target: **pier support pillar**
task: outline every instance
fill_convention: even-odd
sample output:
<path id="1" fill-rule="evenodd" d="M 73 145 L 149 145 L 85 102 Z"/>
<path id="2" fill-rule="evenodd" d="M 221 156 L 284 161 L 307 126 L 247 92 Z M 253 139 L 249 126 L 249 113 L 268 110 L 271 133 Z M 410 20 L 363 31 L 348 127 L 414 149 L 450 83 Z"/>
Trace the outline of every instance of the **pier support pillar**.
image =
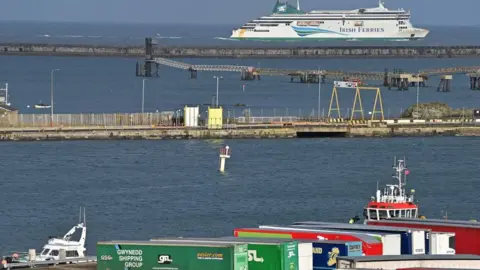
<path id="1" fill-rule="evenodd" d="M 437 92 L 450 92 L 450 88 L 452 80 L 452 75 L 442 75 L 440 78 L 440 83 L 439 83 L 437 88 Z"/>
<path id="2" fill-rule="evenodd" d="M 249 81 L 257 79 L 260 80 L 260 77 L 258 73 L 250 71 L 245 70 L 241 72 L 241 80 L 244 81 Z"/>
<path id="3" fill-rule="evenodd" d="M 473 90 L 480 90 L 480 74 L 468 74 L 470 79 L 470 89 Z"/>
<path id="4" fill-rule="evenodd" d="M 398 90 L 402 91 L 402 90 L 404 91 L 409 89 L 409 83 L 408 79 L 402 78 L 404 79 L 400 79 L 398 87 Z"/>
<path id="5" fill-rule="evenodd" d="M 138 62 L 136 64 L 136 76 L 141 77 L 152 77 L 152 75 L 158 77 L 159 75 L 159 64 L 154 61 L 153 54 L 153 46 L 152 39 L 151 37 L 147 37 L 146 39 L 145 37 L 145 57 L 143 65 Z M 155 63 L 155 72 L 152 72 L 153 70 L 152 66 L 154 65 Z"/>
<path id="6" fill-rule="evenodd" d="M 389 86 L 387 87 L 390 87 L 390 82 L 389 77 L 388 70 L 389 69 L 385 68 L 384 79 L 383 86 L 385 87 Z"/>
<path id="7" fill-rule="evenodd" d="M 441 78 L 439 85 L 437 89 L 437 92 L 450 92 L 451 88 L 451 81 L 453 77 L 451 76 L 453 75 L 442 75 Z"/>
<path id="8" fill-rule="evenodd" d="M 189 68 L 191 69 L 189 69 L 190 75 L 190 79 L 197 79 L 197 70 Z"/>

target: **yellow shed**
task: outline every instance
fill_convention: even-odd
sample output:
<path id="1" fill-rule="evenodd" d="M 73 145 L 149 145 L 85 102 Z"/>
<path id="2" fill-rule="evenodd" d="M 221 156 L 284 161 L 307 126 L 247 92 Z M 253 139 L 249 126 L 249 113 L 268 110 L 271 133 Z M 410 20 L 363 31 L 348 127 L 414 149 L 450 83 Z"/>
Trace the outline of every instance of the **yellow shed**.
<path id="1" fill-rule="evenodd" d="M 216 108 L 212 108 L 208 107 L 208 129 L 222 129 L 223 121 L 223 109 L 222 107 Z"/>

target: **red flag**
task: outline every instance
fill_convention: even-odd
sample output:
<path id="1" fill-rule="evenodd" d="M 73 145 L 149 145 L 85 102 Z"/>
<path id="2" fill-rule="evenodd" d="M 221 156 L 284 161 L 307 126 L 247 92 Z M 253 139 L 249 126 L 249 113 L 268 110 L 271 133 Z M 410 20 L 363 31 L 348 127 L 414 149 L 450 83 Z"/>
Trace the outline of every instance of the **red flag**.
<path id="1" fill-rule="evenodd" d="M 410 171 L 409 170 L 405 170 L 405 175 L 409 175 Z"/>

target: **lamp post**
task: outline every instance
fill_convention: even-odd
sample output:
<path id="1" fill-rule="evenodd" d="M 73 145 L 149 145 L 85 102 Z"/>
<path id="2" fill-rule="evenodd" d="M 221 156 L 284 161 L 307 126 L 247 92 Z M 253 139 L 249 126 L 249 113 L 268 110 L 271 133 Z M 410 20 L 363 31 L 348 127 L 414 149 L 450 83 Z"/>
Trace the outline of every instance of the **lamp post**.
<path id="1" fill-rule="evenodd" d="M 416 112 L 415 116 L 417 116 L 414 118 L 418 119 L 419 115 L 419 92 L 420 76 L 419 76 L 420 74 L 418 69 L 417 78 L 417 84 L 416 101 Z"/>
<path id="2" fill-rule="evenodd" d="M 318 77 L 318 103 L 317 112 L 318 118 L 317 116 L 318 120 L 317 118 L 318 122 L 320 119 L 321 96 L 321 79 L 322 75 L 321 74 L 320 67 L 317 69 L 319 70 Z"/>
<path id="3" fill-rule="evenodd" d="M 216 91 L 216 107 L 218 107 L 219 91 L 219 80 L 224 78 L 221 76 L 215 76 L 213 77 L 217 80 Z"/>
<path id="4" fill-rule="evenodd" d="M 142 82 L 142 115 L 144 112 L 144 97 L 145 85 L 145 81 L 148 79 L 143 79 Z"/>
<path id="5" fill-rule="evenodd" d="M 59 69 L 52 69 L 51 72 L 51 105 L 50 103 L 51 109 L 51 126 L 53 126 L 53 122 L 54 106 L 54 73 L 55 71 L 59 71 Z"/>

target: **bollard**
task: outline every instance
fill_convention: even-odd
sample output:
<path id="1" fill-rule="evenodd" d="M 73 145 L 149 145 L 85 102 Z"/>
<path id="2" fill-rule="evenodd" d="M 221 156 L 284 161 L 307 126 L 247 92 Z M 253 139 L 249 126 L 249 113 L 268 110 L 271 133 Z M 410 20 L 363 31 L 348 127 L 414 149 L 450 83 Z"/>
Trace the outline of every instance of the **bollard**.
<path id="1" fill-rule="evenodd" d="M 220 153 L 219 158 L 220 156 L 220 169 L 219 169 L 222 174 L 225 170 L 225 165 L 226 159 L 230 158 L 231 151 L 228 145 L 220 149 Z"/>

